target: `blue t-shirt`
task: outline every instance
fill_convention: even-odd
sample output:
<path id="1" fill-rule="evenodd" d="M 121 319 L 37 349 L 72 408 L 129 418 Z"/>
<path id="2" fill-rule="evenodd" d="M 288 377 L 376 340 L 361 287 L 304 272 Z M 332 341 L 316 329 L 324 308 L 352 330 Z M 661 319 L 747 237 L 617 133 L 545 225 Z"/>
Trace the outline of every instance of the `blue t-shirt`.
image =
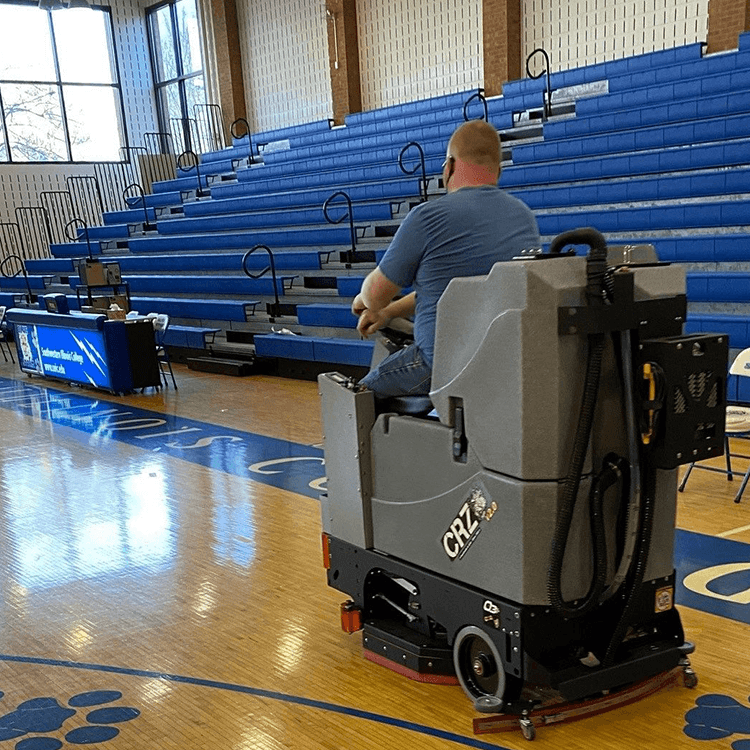
<path id="1" fill-rule="evenodd" d="M 412 286 L 416 293 L 415 340 L 427 362 L 432 365 L 433 356 L 437 302 L 452 278 L 487 274 L 496 262 L 511 259 L 522 251 L 542 246 L 537 223 L 532 211 L 522 202 L 493 185 L 460 189 L 418 206 L 411 210 L 399 228 L 379 265 L 380 270 L 392 282 L 402 287 Z"/>

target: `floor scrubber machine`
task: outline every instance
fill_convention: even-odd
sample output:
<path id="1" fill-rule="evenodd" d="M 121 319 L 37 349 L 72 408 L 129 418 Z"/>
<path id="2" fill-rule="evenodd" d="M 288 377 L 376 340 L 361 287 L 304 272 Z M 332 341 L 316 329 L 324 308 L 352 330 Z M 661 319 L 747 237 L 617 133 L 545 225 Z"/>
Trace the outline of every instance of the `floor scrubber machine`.
<path id="1" fill-rule="evenodd" d="M 682 672 L 686 686 L 695 684 L 679 615 L 674 605 L 673 546 L 678 465 L 722 454 L 728 345 L 726 334 L 682 334 L 686 311 L 684 269 L 658 261 L 652 246 L 608 247 L 600 232 L 583 228 L 556 237 L 547 254 L 539 251 L 494 266 L 487 276 L 453 279 L 439 301 L 431 395 L 376 403 L 371 392 L 335 372 L 319 376 L 328 482 L 322 501 L 324 557 L 329 585 L 351 597 L 341 607 L 342 626 L 347 633 L 362 629 L 365 657 L 422 681 L 459 682 L 478 710 L 516 719 L 527 738 L 534 738 L 534 711 L 546 705 L 581 705 L 666 673 Z"/>

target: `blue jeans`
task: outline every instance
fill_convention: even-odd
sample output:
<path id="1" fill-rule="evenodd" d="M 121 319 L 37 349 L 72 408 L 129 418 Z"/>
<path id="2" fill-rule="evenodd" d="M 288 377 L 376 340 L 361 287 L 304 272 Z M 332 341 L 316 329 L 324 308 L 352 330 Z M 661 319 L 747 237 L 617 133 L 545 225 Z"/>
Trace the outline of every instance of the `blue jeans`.
<path id="1" fill-rule="evenodd" d="M 368 373 L 360 382 L 372 390 L 378 398 L 407 395 L 428 395 L 430 390 L 432 368 L 424 359 L 419 347 L 415 344 L 410 344 L 385 358 Z"/>

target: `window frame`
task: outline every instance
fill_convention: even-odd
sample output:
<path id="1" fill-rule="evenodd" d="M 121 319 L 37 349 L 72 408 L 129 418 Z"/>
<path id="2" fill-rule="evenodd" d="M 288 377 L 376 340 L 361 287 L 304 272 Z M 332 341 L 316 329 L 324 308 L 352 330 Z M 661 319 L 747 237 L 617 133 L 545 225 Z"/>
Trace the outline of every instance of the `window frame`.
<path id="1" fill-rule="evenodd" d="M 199 77 L 203 78 L 205 91 L 205 54 L 202 37 L 200 40 L 201 66 L 199 70 L 185 74 L 183 68 L 183 52 L 180 39 L 176 7 L 178 0 L 162 0 L 145 8 L 147 36 L 152 75 L 154 98 L 159 132 L 169 133 L 175 147 L 177 147 L 170 121 L 164 121 L 168 113 L 164 104 L 165 90 L 171 85 L 177 84 L 182 121 L 195 119 L 194 115 L 189 112 L 186 93 L 186 81 Z M 156 29 L 152 19 L 161 8 L 169 7 L 170 29 L 175 50 L 175 66 L 177 73 L 176 77 L 160 80 L 157 74 L 158 70 L 155 39 Z M 183 124 L 182 139 L 185 149 L 195 151 L 196 144 L 192 143 L 194 135 L 188 127 L 187 139 Z M 196 16 L 200 34 L 200 9 L 198 1 L 194 0 L 196 8 Z M 174 156 L 180 156 L 178 151 Z"/>
<path id="2" fill-rule="evenodd" d="M 39 9 L 46 11 L 54 64 L 55 81 L 39 81 L 15 79 L 0 79 L 0 86 L 25 84 L 49 86 L 56 89 L 61 112 L 63 136 L 67 158 L 59 160 L 19 160 L 13 158 L 12 149 L 2 98 L 2 93 L 0 89 L 0 118 L 7 155 L 4 159 L 0 157 L 0 167 L 7 165 L 56 165 L 114 163 L 121 161 L 122 148 L 129 144 L 127 124 L 125 114 L 119 61 L 111 6 L 92 4 L 89 8 L 105 13 L 108 21 L 109 52 L 113 75 L 113 83 L 88 83 L 64 81 L 61 77 L 57 42 L 51 9 Z M 73 154 L 64 91 L 64 87 L 94 87 L 114 90 L 116 111 L 120 137 L 120 150 L 117 159 L 105 160 L 77 160 L 72 158 Z M 0 4 L 33 7 L 38 7 L 37 3 L 21 0 L 0 0 Z"/>

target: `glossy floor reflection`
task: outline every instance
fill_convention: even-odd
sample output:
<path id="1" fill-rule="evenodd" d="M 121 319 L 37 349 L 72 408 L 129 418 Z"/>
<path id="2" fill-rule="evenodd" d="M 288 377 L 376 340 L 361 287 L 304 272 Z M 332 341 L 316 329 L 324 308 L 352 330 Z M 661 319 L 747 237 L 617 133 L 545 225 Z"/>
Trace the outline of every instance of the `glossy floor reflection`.
<path id="1" fill-rule="evenodd" d="M 323 486 L 316 384 L 265 378 L 225 378 L 178 369 L 179 388 L 121 398 L 28 378 L 0 363 L 0 750 L 50 750 L 84 744 L 131 750 L 202 748 L 248 749 L 525 747 L 520 734 L 473 737 L 471 722 L 476 714 L 459 688 L 414 683 L 363 659 L 359 637 L 342 634 L 337 609 L 342 596 L 326 586 L 321 557 L 318 488 Z M 698 744 L 702 714 L 685 719 L 700 697 L 717 693 L 746 705 L 749 666 L 747 622 L 685 607 L 682 611 L 688 635 L 699 644 L 694 663 L 702 682 L 696 692 L 674 688 L 611 714 L 540 732 L 537 742 L 558 748 L 692 747 Z M 680 524 L 689 536 L 730 532 L 743 551 L 749 542 L 747 508 L 731 504 L 731 491 L 709 476 L 696 478 L 680 501 Z M 743 742 L 740 725 L 730 741 Z"/>

